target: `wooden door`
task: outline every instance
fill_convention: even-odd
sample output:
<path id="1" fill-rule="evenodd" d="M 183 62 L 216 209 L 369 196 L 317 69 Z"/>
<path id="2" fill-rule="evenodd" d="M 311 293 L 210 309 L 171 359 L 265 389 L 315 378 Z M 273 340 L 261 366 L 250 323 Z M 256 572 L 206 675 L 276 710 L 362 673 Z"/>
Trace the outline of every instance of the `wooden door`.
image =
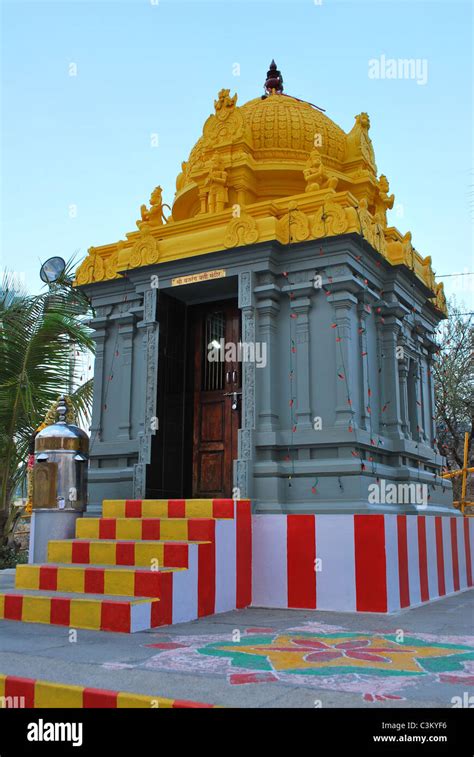
<path id="1" fill-rule="evenodd" d="M 196 307 L 191 316 L 194 322 L 194 409 L 193 432 L 193 496 L 200 498 L 232 497 L 233 460 L 237 458 L 237 432 L 240 425 L 241 390 L 241 364 L 238 359 L 238 347 L 240 340 L 240 314 L 235 301 Z"/>

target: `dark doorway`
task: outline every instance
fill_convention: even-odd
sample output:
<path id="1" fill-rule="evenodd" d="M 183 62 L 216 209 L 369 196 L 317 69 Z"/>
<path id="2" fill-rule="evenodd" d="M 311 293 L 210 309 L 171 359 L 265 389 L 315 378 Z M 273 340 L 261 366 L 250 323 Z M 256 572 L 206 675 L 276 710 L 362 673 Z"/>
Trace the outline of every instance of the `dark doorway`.
<path id="1" fill-rule="evenodd" d="M 235 299 L 196 305 L 190 305 L 161 291 L 158 298 L 159 339 L 157 416 L 159 424 L 157 433 L 152 438 L 151 464 L 147 466 L 147 498 L 228 497 L 232 496 L 233 460 L 237 458 L 237 432 L 240 425 L 241 387 L 241 363 L 226 345 L 233 345 L 234 354 L 240 342 L 240 313 Z M 221 359 L 227 353 L 229 360 Z"/>
<path id="2" fill-rule="evenodd" d="M 237 304 L 233 301 L 196 306 L 190 313 L 193 326 L 194 363 L 193 422 L 193 467 L 192 496 L 197 497 L 230 497 L 232 493 L 232 480 L 233 460 L 237 458 L 237 432 L 240 425 L 241 371 L 237 351 L 240 340 L 240 319 Z"/>

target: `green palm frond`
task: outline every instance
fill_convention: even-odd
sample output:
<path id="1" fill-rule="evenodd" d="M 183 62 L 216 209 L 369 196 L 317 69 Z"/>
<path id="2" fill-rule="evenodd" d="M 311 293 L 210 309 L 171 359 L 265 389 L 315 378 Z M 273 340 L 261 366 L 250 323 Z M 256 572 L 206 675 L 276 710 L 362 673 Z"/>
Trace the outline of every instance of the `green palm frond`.
<path id="1" fill-rule="evenodd" d="M 23 469 L 31 436 L 43 420 L 46 413 L 59 394 L 70 394 L 76 411 L 83 422 L 89 415 L 92 402 L 92 380 L 78 387 L 79 377 L 74 352 L 85 354 L 93 351 L 93 340 L 85 319 L 90 316 L 90 307 L 86 296 L 69 284 L 74 261 L 69 261 L 62 279 L 37 296 L 29 295 L 15 288 L 13 279 L 6 273 L 0 286 L 0 517 L 9 506 L 10 498 L 24 473 Z"/>

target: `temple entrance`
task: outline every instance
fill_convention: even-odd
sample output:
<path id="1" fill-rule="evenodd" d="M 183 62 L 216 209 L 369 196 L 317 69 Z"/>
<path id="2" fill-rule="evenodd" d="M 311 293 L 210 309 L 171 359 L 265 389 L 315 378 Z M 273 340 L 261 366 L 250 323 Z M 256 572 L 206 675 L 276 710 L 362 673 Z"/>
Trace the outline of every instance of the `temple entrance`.
<path id="1" fill-rule="evenodd" d="M 157 397 L 158 432 L 152 437 L 151 462 L 147 465 L 146 488 L 148 498 L 223 498 L 232 496 L 233 476 L 233 462 L 238 456 L 238 431 L 241 414 L 241 366 L 237 350 L 240 340 L 240 312 L 235 298 L 196 304 L 183 301 L 161 291 L 158 302 L 159 338 Z"/>
<path id="2" fill-rule="evenodd" d="M 240 320 L 238 306 L 233 300 L 228 302 L 199 306 L 190 309 L 190 321 L 193 325 L 192 342 L 194 346 L 193 436 L 193 456 L 192 497 L 205 498 L 231 497 L 232 493 L 232 478 L 233 460 L 237 458 L 237 434 L 240 424 L 241 366 L 237 358 L 237 346 L 240 340 Z"/>

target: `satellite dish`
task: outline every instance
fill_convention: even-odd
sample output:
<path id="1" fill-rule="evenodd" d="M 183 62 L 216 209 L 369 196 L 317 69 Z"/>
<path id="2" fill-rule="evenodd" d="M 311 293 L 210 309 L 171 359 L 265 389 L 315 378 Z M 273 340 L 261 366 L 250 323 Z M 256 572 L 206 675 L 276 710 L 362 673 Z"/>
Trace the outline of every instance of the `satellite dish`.
<path id="1" fill-rule="evenodd" d="M 63 258 L 59 257 L 51 257 L 41 266 L 40 273 L 40 277 L 42 281 L 48 284 L 55 283 L 61 277 L 65 270 L 66 264 Z"/>

